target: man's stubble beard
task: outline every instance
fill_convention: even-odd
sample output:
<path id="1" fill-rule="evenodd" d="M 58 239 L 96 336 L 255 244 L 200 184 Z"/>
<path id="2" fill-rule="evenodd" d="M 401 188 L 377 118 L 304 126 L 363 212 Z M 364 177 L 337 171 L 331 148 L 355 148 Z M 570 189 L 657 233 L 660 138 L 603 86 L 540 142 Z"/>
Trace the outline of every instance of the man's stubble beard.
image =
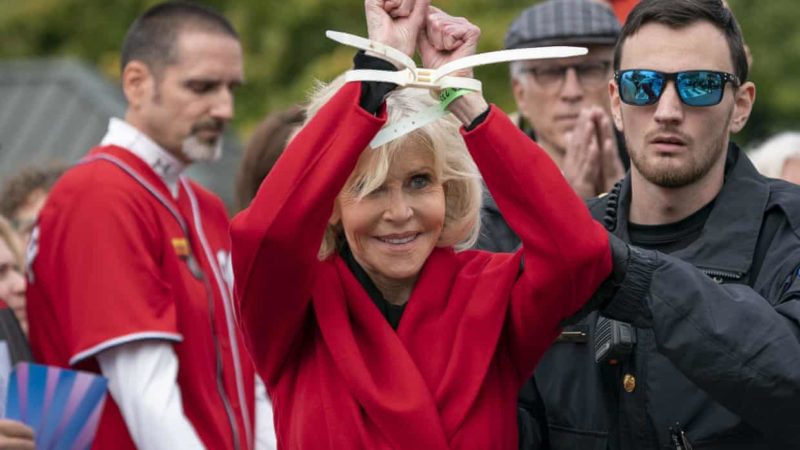
<path id="1" fill-rule="evenodd" d="M 226 125 L 222 121 L 209 118 L 198 121 L 192 126 L 190 133 L 184 140 L 182 144 L 182 150 L 184 157 L 193 162 L 212 162 L 216 161 L 221 157 L 222 151 L 222 143 L 223 139 L 222 134 Z M 198 133 L 207 130 L 218 132 L 217 138 L 213 140 L 204 140 L 198 137 Z"/>
<path id="2" fill-rule="evenodd" d="M 200 139 L 194 134 L 190 134 L 182 143 L 182 152 L 185 158 L 193 162 L 213 162 L 219 160 L 222 154 L 222 149 L 223 139 L 221 137 L 211 142 L 204 141 Z"/>
<path id="3" fill-rule="evenodd" d="M 191 162 L 214 162 L 220 159 L 222 155 L 223 138 L 221 136 L 213 141 L 204 141 L 197 136 L 197 132 L 205 128 L 218 128 L 221 133 L 225 125 L 213 119 L 205 119 L 195 124 L 189 134 L 183 141 L 181 145 L 181 152 L 183 156 Z M 161 104 L 161 94 L 160 85 L 161 81 L 158 74 L 156 75 L 155 86 L 152 99 L 155 104 Z"/>
<path id="4" fill-rule="evenodd" d="M 673 164 L 654 162 L 640 151 L 629 151 L 631 163 L 646 180 L 654 185 L 666 188 L 681 188 L 692 184 L 702 179 L 710 172 L 721 156 L 727 150 L 726 141 L 733 110 L 731 110 L 723 127 L 719 127 L 720 131 L 704 150 L 695 148 L 689 152 L 687 163 L 676 168 Z M 624 135 L 626 143 L 628 149 L 634 149 L 633 143 L 629 141 L 628 136 Z M 673 131 L 667 128 L 663 131 Z"/>

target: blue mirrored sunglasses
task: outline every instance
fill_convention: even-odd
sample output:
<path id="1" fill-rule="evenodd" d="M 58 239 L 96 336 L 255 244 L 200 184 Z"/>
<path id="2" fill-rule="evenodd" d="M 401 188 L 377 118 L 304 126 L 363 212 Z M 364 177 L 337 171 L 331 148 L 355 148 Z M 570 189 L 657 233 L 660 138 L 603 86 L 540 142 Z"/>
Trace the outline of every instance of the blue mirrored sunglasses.
<path id="1" fill-rule="evenodd" d="M 651 70 L 634 69 L 615 72 L 615 77 L 618 87 L 620 98 L 626 104 L 642 106 L 655 104 L 660 98 L 669 80 L 673 81 L 680 98 L 683 103 L 690 106 L 704 107 L 716 105 L 721 101 L 724 91 L 725 83 L 729 82 L 737 88 L 741 83 L 735 75 L 729 73 L 706 70 L 697 70 L 668 73 Z"/>

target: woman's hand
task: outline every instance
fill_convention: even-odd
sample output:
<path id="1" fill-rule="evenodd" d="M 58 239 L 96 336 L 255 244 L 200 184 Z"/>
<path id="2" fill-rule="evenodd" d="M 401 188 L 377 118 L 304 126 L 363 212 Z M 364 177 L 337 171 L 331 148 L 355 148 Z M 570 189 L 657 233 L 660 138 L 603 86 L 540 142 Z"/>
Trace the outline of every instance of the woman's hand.
<path id="1" fill-rule="evenodd" d="M 417 44 L 424 68 L 435 69 L 447 63 L 476 53 L 478 40 L 481 32 L 479 28 L 463 17 L 454 17 L 435 7 L 429 7 L 424 27 L 420 32 L 417 40 Z M 481 93 L 471 93 L 458 98 L 452 102 L 448 108 L 465 126 L 472 123 L 474 119 L 486 110 L 488 106 Z M 473 72 L 470 68 L 448 74 L 452 76 L 473 77 Z"/>
<path id="2" fill-rule="evenodd" d="M 21 422 L 5 419 L 0 419 L 0 450 L 35 450 L 34 435 L 32 429 Z"/>
<path id="3" fill-rule="evenodd" d="M 369 39 L 386 45 L 401 51 L 413 59 L 415 53 L 417 38 L 425 20 L 425 15 L 429 7 L 430 0 L 365 0 L 365 12 Z"/>
<path id="4" fill-rule="evenodd" d="M 478 40 L 481 32 L 479 28 L 462 17 L 454 17 L 435 7 L 430 6 L 428 12 L 425 23 L 417 38 L 417 44 L 424 68 L 435 69 L 449 62 L 463 57 L 472 55 L 476 53 Z M 472 77 L 472 69 L 465 69 L 464 71 L 450 74 L 454 76 Z"/>

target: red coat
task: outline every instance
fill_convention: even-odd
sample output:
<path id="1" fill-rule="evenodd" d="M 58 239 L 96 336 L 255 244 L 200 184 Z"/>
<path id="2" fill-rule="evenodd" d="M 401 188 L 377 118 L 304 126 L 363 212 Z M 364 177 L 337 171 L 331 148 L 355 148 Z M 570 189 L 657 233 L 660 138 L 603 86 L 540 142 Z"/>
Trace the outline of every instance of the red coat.
<path id="1" fill-rule="evenodd" d="M 124 148 L 109 146 L 95 148 L 90 155 L 112 157 L 128 166 L 140 179 L 152 186 L 185 221 L 190 236 L 186 236 L 171 212 L 136 180 L 111 162 L 101 160 L 79 165 L 69 170 L 54 187 L 38 219 L 38 235 L 31 264 L 33 277 L 27 291 L 31 346 L 38 362 L 99 372 L 95 355 L 112 346 L 148 339 L 173 341 L 179 364 L 178 380 L 184 413 L 207 448 L 234 449 L 234 433 L 226 415 L 223 397 L 217 387 L 217 376 L 221 376 L 225 395 L 230 404 L 241 450 L 252 448 L 252 440 L 247 439 L 254 415 L 254 371 L 238 329 L 229 329 L 224 307 L 229 290 L 224 264 L 230 245 L 226 212 L 221 200 L 192 181 L 181 187 L 179 200 L 174 202 L 165 184 L 145 162 Z M 135 449 L 117 404 L 108 396 L 93 446 L 97 449 Z M 183 255 L 191 250 L 206 281 L 199 281 L 192 273 Z M 222 375 L 218 374 L 215 345 L 218 341 Z"/>
<path id="2" fill-rule="evenodd" d="M 549 157 L 494 107 L 485 122 L 463 136 L 507 220 L 520 235 L 525 248 L 516 254 L 496 254 L 480 251 L 455 252 L 449 248 L 435 248 L 423 268 L 395 333 L 338 254 L 322 262 L 315 258 L 336 197 L 364 149 L 385 122 L 385 114 L 377 118 L 359 107 L 360 82 L 344 86 L 287 148 L 249 208 L 234 219 L 232 226 L 233 258 L 241 321 L 257 368 L 265 380 L 273 400 L 279 447 L 286 449 L 517 449 L 516 399 L 519 388 L 530 375 L 534 365 L 559 332 L 559 322 L 579 309 L 611 270 L 610 254 L 605 230 L 594 222 Z"/>

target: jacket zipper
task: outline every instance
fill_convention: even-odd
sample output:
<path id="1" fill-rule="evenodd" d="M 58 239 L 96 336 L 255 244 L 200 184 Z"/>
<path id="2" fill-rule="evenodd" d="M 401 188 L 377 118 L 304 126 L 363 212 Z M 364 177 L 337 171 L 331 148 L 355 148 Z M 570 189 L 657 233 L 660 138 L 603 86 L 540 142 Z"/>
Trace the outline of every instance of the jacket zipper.
<path id="1" fill-rule="evenodd" d="M 728 271 L 717 269 L 713 269 L 698 267 L 704 274 L 708 276 L 718 284 L 722 284 L 726 281 L 735 281 L 739 280 L 743 277 L 743 273 L 737 272 Z"/>
<path id="2" fill-rule="evenodd" d="M 676 423 L 674 427 L 669 427 L 669 430 L 671 442 L 675 450 L 693 450 L 693 448 L 680 424 L 681 423 Z"/>

